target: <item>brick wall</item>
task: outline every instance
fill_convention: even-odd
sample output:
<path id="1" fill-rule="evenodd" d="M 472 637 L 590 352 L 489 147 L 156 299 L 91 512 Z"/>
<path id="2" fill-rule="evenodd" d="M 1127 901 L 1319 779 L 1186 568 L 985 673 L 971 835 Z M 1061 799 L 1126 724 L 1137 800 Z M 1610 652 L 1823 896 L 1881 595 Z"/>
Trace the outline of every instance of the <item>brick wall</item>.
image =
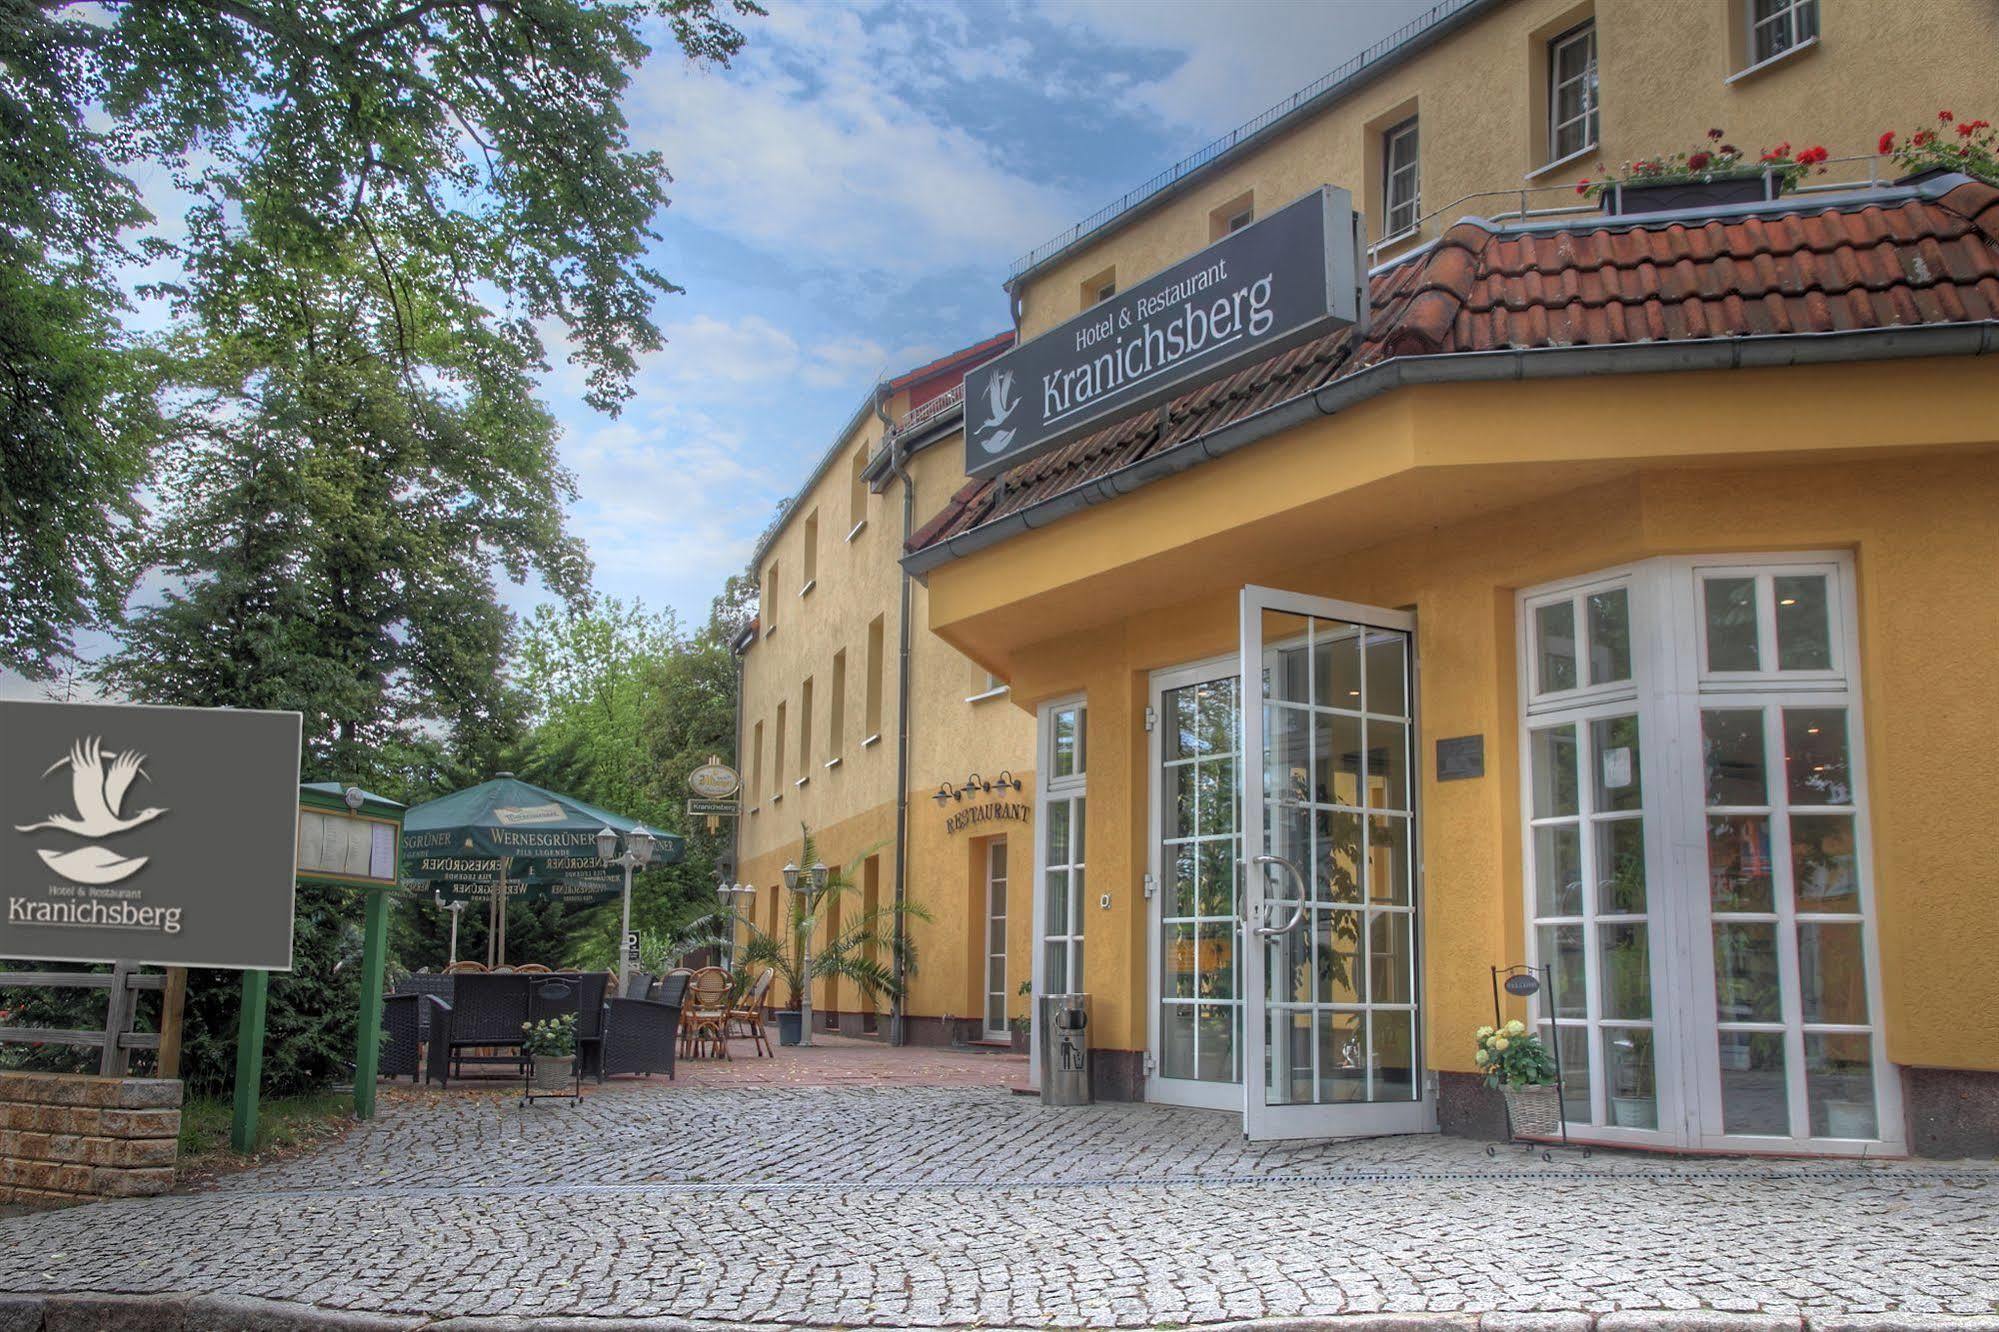
<path id="1" fill-rule="evenodd" d="M 182 1084 L 176 1079 L 110 1078 L 54 1073 L 0 1072 L 0 1202 L 68 1202 L 163 1193 L 172 1187 L 181 1114 Z"/>

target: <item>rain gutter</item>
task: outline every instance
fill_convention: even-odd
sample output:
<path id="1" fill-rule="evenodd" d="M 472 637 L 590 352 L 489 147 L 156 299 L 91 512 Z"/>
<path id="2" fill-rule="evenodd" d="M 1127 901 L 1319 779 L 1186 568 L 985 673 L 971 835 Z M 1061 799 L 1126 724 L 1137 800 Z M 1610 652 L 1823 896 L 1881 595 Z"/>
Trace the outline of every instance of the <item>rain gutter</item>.
<path id="1" fill-rule="evenodd" d="M 1746 369 L 1999 353 L 1999 320 L 1912 327 L 1751 336 L 1741 338 L 1502 350 L 1394 357 L 1033 504 L 901 557 L 904 570 L 920 578 L 935 568 L 1260 441 L 1323 416 L 1330 416 L 1398 388 L 1440 384 L 1561 379 L 1588 376 Z"/>

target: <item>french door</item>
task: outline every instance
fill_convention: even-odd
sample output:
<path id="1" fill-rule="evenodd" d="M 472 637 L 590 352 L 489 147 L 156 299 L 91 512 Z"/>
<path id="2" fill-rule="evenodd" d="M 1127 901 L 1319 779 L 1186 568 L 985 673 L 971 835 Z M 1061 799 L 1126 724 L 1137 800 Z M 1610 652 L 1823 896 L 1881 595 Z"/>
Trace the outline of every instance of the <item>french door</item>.
<path id="1" fill-rule="evenodd" d="M 1541 1032 L 1559 1041 L 1571 1130 L 1599 1141 L 1709 1149 L 1858 1154 L 1900 1147 L 1900 1097 L 1880 1038 L 1880 968 L 1874 933 L 1851 560 L 1843 554 L 1792 557 L 1661 559 L 1522 594 L 1521 611 L 1526 886 L 1532 960 L 1551 969 L 1552 986 L 1533 1006 Z"/>
<path id="2" fill-rule="evenodd" d="M 1149 878 L 1154 991 L 1148 1099 L 1238 1111 L 1252 1138 L 1324 1137 L 1425 1130 L 1434 1125 L 1421 1096 L 1412 729 L 1412 619 L 1405 614 L 1253 587 L 1243 592 L 1239 655 L 1158 673 L 1152 682 L 1155 853 Z"/>
<path id="3" fill-rule="evenodd" d="M 987 847 L 985 919 L 984 923 L 985 957 L 982 1029 L 986 1040 L 1009 1041 L 1007 974 L 1007 930 L 1008 902 L 1007 839 L 993 838 Z"/>
<path id="4" fill-rule="evenodd" d="M 1414 750 L 1413 617 L 1404 613 L 1250 586 L 1241 595 L 1242 795 L 1245 1133 L 1253 1139 L 1417 1132 L 1433 1127 L 1433 1108 L 1423 1100 L 1419 998 Z"/>

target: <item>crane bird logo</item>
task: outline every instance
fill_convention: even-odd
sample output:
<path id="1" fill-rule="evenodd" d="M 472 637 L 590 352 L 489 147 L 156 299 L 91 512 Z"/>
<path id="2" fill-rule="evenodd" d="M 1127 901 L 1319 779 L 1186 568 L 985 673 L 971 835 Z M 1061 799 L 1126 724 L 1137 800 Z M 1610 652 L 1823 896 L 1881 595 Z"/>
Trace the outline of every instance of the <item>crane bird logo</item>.
<path id="1" fill-rule="evenodd" d="M 988 382 L 986 387 L 989 415 L 986 421 L 978 427 L 978 431 L 996 430 L 995 434 L 980 441 L 982 448 L 990 455 L 996 455 L 1004 451 L 1011 443 L 1016 433 L 1012 428 L 1001 429 L 1019 406 L 1019 399 L 1013 396 L 1014 371 L 1008 370 L 996 373 Z"/>
<path id="2" fill-rule="evenodd" d="M 145 807 L 126 817 L 122 812 L 126 795 L 136 777 L 149 776 L 142 768 L 147 756 L 134 751 L 106 752 L 99 736 L 75 741 L 69 753 L 49 766 L 40 776 L 44 779 L 66 765 L 70 770 L 75 815 L 58 812 L 39 822 L 15 826 L 22 833 L 54 828 L 90 839 L 101 839 L 139 827 L 168 812 L 160 807 Z M 43 861 L 62 876 L 78 884 L 101 885 L 122 881 L 146 865 L 148 857 L 123 857 L 103 846 L 92 844 L 68 851 L 37 850 Z"/>

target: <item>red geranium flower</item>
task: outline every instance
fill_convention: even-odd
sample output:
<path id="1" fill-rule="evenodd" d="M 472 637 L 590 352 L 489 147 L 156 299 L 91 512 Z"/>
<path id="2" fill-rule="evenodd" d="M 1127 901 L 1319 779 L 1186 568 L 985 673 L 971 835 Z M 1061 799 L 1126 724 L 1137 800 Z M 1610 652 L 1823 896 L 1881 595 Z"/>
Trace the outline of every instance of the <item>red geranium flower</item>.
<path id="1" fill-rule="evenodd" d="M 1877 145 L 1877 152 L 1883 154 L 1891 152 L 1894 146 L 1895 136 L 1894 131 L 1887 131 L 1881 135 Z"/>
<path id="2" fill-rule="evenodd" d="M 1918 147 L 1925 146 L 1935 141 L 1936 137 L 1933 131 L 1926 130 L 1916 131 L 1912 137 L 1911 144 Z"/>
<path id="3" fill-rule="evenodd" d="M 1580 194 L 1586 194 L 1590 182 L 1588 178 L 1582 178 L 1575 187 L 1576 193 Z"/>
<path id="4" fill-rule="evenodd" d="M 1813 146 L 1798 154 L 1796 160 L 1802 165 L 1815 165 L 1826 161 L 1829 156 L 1828 150 L 1821 146 Z"/>
<path id="5" fill-rule="evenodd" d="M 1704 170 L 1710 163 L 1712 159 L 1709 153 L 1703 152 L 1697 152 L 1688 156 L 1687 165 L 1690 170 L 1697 171 Z"/>
<path id="6" fill-rule="evenodd" d="M 1961 123 L 1957 127 L 1957 132 L 1962 137 L 1969 137 L 1976 132 L 1977 126 L 1977 121 Z"/>
<path id="7" fill-rule="evenodd" d="M 1954 115 L 1952 111 L 1946 109 L 1938 111 L 1938 120 L 1948 123 L 1954 120 Z"/>
<path id="8" fill-rule="evenodd" d="M 1711 140 L 1719 140 L 1724 136 L 1724 131 L 1719 128 L 1711 128 L 1707 133 L 1707 137 Z"/>

